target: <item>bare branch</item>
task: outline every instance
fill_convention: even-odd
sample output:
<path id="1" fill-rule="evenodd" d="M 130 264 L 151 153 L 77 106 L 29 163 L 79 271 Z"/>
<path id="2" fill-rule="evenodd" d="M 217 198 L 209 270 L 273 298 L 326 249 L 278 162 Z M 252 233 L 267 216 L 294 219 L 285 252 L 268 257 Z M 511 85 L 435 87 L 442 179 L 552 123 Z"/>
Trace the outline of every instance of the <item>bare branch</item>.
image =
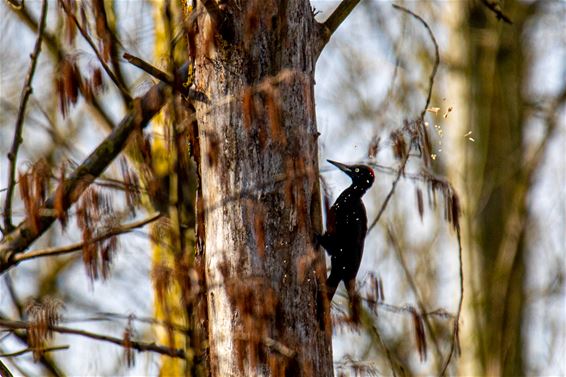
<path id="1" fill-rule="evenodd" d="M 420 313 L 426 313 L 426 308 L 420 292 L 410 272 L 402 252 L 402 248 L 397 239 L 391 226 L 387 226 L 387 235 L 404 272 L 405 278 L 409 284 L 409 285 L 415 296 L 418 309 Z M 436 356 L 439 360 L 442 357 L 437 337 L 433 327 L 428 317 L 429 316 L 422 316 L 425 326 L 426 326 L 435 347 Z"/>
<path id="2" fill-rule="evenodd" d="M 67 180 L 61 182 L 59 187 L 50 195 L 40 216 L 37 231 L 34 232 L 29 218 L 24 219 L 13 231 L 5 236 L 0 243 L 0 273 L 5 271 L 10 264 L 10 260 L 26 249 L 55 221 L 55 217 L 48 214 L 53 212 L 58 190 L 62 190 L 64 206 L 63 210 L 67 210 L 80 196 L 86 189 L 106 168 L 122 150 L 133 131 L 145 127 L 149 121 L 164 105 L 169 87 L 163 83 L 156 84 L 142 97 L 135 100 L 133 106 L 120 123 L 112 132 L 72 173 Z M 185 63 L 179 70 L 179 78 L 187 78 L 187 67 Z"/>
<path id="3" fill-rule="evenodd" d="M 84 245 L 84 241 L 64 246 L 33 250 L 27 253 L 21 253 L 16 255 L 12 260 L 12 266 L 16 265 L 23 261 L 43 257 L 55 256 L 74 252 L 82 249 Z M 158 219 L 161 215 L 160 213 L 156 213 L 141 220 L 126 224 L 113 228 L 101 235 L 94 237 L 90 242 L 95 243 L 110 237 L 126 233 L 138 228 L 142 227 Z"/>
<path id="4" fill-rule="evenodd" d="M 17 156 L 19 147 L 22 142 L 22 134 L 25 111 L 29 97 L 32 92 L 32 82 L 41 48 L 46 23 L 47 7 L 47 0 L 43 0 L 42 4 L 40 20 L 38 28 L 38 34 L 34 48 L 31 57 L 31 63 L 29 68 L 24 86 L 22 90 L 20 103 L 14 133 L 14 138 L 8 157 L 10 163 L 9 170 L 7 191 L 3 213 L 4 221 L 4 231 L 9 232 L 13 230 L 12 217 L 12 204 L 13 194 L 16 183 L 15 181 Z"/>
<path id="5" fill-rule="evenodd" d="M 105 71 L 120 91 L 122 96 L 127 104 L 131 103 L 132 99 L 127 88 L 125 87 L 124 83 L 119 80 L 114 73 L 106 63 L 97 48 L 95 44 L 88 34 L 88 33 L 79 22 L 73 13 L 69 9 L 65 1 L 61 0 L 59 2 L 67 15 L 71 18 L 79 30 L 84 39 L 85 39 L 95 53 L 100 63 Z"/>
<path id="6" fill-rule="evenodd" d="M 124 53 L 123 57 L 130 63 L 135 66 L 161 81 L 173 87 L 174 89 L 188 98 L 199 102 L 208 103 L 208 100 L 205 94 L 194 89 L 185 87 L 182 81 L 177 82 L 175 77 L 174 77 L 168 73 L 162 71 L 141 59 L 128 53 Z M 186 77 L 187 75 L 182 76 Z"/>
<path id="7" fill-rule="evenodd" d="M 432 41 L 434 45 L 435 51 L 435 61 L 431 75 L 429 79 L 429 88 L 425 105 L 422 111 L 420 116 L 421 120 L 424 120 L 424 116 L 428 107 L 430 103 L 434 81 L 440 62 L 439 49 L 438 44 L 434 35 L 432 31 L 427 23 L 423 18 L 411 11 L 399 5 L 393 4 L 392 6 L 396 9 L 400 10 L 409 14 L 421 22 L 427 30 Z"/>
<path id="8" fill-rule="evenodd" d="M 108 129 L 113 129 L 114 125 L 109 115 L 105 111 L 95 97 L 91 96 L 87 101 L 94 114 L 104 125 Z M 45 30 L 44 35 L 44 41 L 49 52 L 59 61 L 63 59 L 65 52 L 59 42 L 52 34 Z M 27 27 L 33 30 L 37 29 L 38 24 L 29 13 L 25 7 L 23 7 L 15 13 L 23 22 Z M 86 99 L 84 88 L 81 84 L 78 88 Z"/>
<path id="9" fill-rule="evenodd" d="M 509 17 L 505 15 L 501 9 L 501 6 L 499 1 L 489 0 L 482 0 L 482 3 L 490 10 L 495 14 L 497 19 L 499 20 L 503 20 L 505 22 L 509 24 L 513 24 L 513 23 Z"/>
<path id="10" fill-rule="evenodd" d="M 29 353 L 37 351 L 38 350 L 33 348 L 29 347 L 15 352 L 10 353 L 6 353 L 0 354 L 0 358 L 15 357 L 23 355 L 27 353 Z M 61 346 L 56 346 L 41 348 L 41 352 L 43 353 L 69 349 L 71 347 L 68 345 L 65 345 Z"/>
<path id="11" fill-rule="evenodd" d="M 141 352 L 154 352 L 176 358 L 185 359 L 185 354 L 182 349 L 176 349 L 151 343 L 131 340 L 128 344 L 131 348 Z M 62 334 L 68 334 L 77 335 L 118 345 L 119 346 L 124 346 L 124 339 L 90 332 L 83 330 L 70 328 L 59 326 L 48 326 L 49 330 Z M 33 325 L 28 322 L 22 321 L 13 321 L 2 319 L 0 319 L 0 327 L 15 330 L 20 329 L 29 330 Z"/>
<path id="12" fill-rule="evenodd" d="M 463 303 L 464 293 L 464 280 L 463 265 L 462 248 L 460 228 L 459 225 L 456 228 L 458 246 L 459 268 L 460 292 L 458 307 L 456 315 L 453 321 L 453 330 L 450 351 L 441 371 L 439 376 L 445 376 L 448 367 L 453 356 L 456 351 L 460 349 L 459 344 L 459 324 L 462 307 Z"/>
<path id="13" fill-rule="evenodd" d="M 10 371 L 1 360 L 0 363 L 0 375 L 2 375 L 4 377 L 13 377 L 13 375 Z"/>
<path id="14" fill-rule="evenodd" d="M 124 53 L 123 58 L 127 60 L 131 64 L 135 66 L 161 81 L 166 83 L 173 86 L 174 81 L 173 77 L 169 74 L 160 70 L 154 66 L 137 57 L 132 55 L 128 53 Z"/>
<path id="15" fill-rule="evenodd" d="M 389 201 L 393 195 L 397 185 L 405 169 L 408 160 L 410 156 L 410 152 L 412 147 L 412 143 L 411 142 L 409 149 L 406 153 L 404 158 L 397 172 L 395 179 L 392 184 L 392 186 L 385 199 L 376 217 L 368 228 L 367 233 L 371 231 L 377 223 L 382 215 Z"/>
<path id="16" fill-rule="evenodd" d="M 328 42 L 333 34 L 361 0 L 343 0 L 328 18 L 321 25 L 322 30 L 321 39 L 319 43 L 318 50 L 319 48 L 318 55 L 324 47 Z"/>

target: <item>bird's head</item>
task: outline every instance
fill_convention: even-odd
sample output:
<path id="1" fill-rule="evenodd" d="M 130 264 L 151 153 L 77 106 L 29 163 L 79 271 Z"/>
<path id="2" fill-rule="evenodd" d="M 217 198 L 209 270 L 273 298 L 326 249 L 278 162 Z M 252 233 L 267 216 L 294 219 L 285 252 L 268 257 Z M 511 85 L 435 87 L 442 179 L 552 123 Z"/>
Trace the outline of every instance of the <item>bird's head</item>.
<path id="1" fill-rule="evenodd" d="M 353 185 L 357 186 L 361 189 L 366 190 L 370 188 L 374 182 L 375 176 L 373 169 L 368 166 L 364 165 L 348 165 L 330 160 L 326 160 L 330 163 L 337 167 L 349 176 L 352 180 Z"/>

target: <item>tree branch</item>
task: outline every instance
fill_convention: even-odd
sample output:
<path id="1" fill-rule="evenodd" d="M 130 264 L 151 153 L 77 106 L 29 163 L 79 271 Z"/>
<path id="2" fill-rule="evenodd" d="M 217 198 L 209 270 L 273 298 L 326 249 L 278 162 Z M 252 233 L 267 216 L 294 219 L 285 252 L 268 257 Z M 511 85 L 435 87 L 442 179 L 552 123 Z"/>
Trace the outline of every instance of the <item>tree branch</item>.
<path id="1" fill-rule="evenodd" d="M 320 40 L 318 44 L 318 51 L 317 55 L 319 55 L 322 50 L 328 42 L 333 34 L 342 23 L 349 15 L 356 6 L 361 0 L 343 0 L 328 18 L 320 25 L 322 32 L 320 36 Z"/>
<path id="2" fill-rule="evenodd" d="M 22 134 L 25 111 L 29 97 L 32 92 L 32 88 L 31 84 L 34 76 L 37 63 L 41 48 L 46 23 L 47 7 L 47 0 L 43 0 L 42 4 L 40 20 L 38 28 L 38 34 L 34 48 L 31 57 L 31 63 L 29 68 L 24 86 L 22 90 L 20 103 L 15 128 L 13 142 L 8 157 L 10 163 L 9 170 L 7 191 L 3 213 L 4 221 L 4 231 L 9 232 L 13 230 L 12 217 L 12 204 L 13 194 L 16 183 L 16 164 L 19 147 L 22 142 Z"/>
<path id="3" fill-rule="evenodd" d="M 505 22 L 509 24 L 513 24 L 513 23 L 509 17 L 505 15 L 501 9 L 501 5 L 500 5 L 499 1 L 486 0 L 482 0 L 482 3 L 490 10 L 495 14 L 497 19 L 499 20 L 503 20 Z"/>
<path id="4" fill-rule="evenodd" d="M 13 377 L 13 375 L 10 371 L 1 360 L 0 363 L 0 375 L 2 375 L 4 377 Z"/>
<path id="5" fill-rule="evenodd" d="M 93 41 L 90 37 L 87 32 L 79 22 L 73 13 L 68 9 L 67 5 L 64 0 L 60 0 L 59 2 L 67 15 L 71 18 L 79 30 L 81 34 L 90 46 L 95 53 L 97 57 L 103 68 L 110 78 L 118 88 L 124 100 L 127 104 L 131 103 L 132 99 L 127 88 L 125 87 L 124 83 L 119 80 L 114 73 L 106 63 L 97 48 Z"/>
<path id="6" fill-rule="evenodd" d="M 26 253 L 21 253 L 14 256 L 11 261 L 11 265 L 5 267 L 8 268 L 12 267 L 23 261 L 43 257 L 55 256 L 74 252 L 82 249 L 85 243 L 83 242 L 79 242 L 70 245 L 33 250 Z M 110 237 L 130 232 L 134 229 L 142 227 L 158 219 L 161 215 L 160 213 L 156 213 L 141 220 L 119 226 L 93 238 L 90 242 L 95 243 Z"/>
<path id="7" fill-rule="evenodd" d="M 425 105 L 420 115 L 420 119 L 424 121 L 424 117 L 426 110 L 429 106 L 432 95 L 432 91 L 434 83 L 434 79 L 438 69 L 440 62 L 439 49 L 438 44 L 434 35 L 432 31 L 426 21 L 421 17 L 408 9 L 398 5 L 394 4 L 392 6 L 396 9 L 407 13 L 415 18 L 421 22 L 427 30 L 432 41 L 434 45 L 435 51 L 435 62 L 431 74 L 429 78 L 429 88 Z"/>
<path id="8" fill-rule="evenodd" d="M 462 246 L 461 239 L 460 227 L 458 225 L 456 229 L 458 245 L 459 269 L 460 292 L 457 312 L 453 321 L 453 328 L 451 344 L 450 350 L 447 358 L 443 366 L 439 375 L 441 376 L 445 376 L 448 367 L 454 354 L 460 350 L 459 341 L 459 323 L 463 304 L 464 292 L 464 282 Z"/>
<path id="9" fill-rule="evenodd" d="M 176 349 L 159 345 L 152 343 L 131 340 L 128 342 L 130 347 L 131 348 L 141 352 L 154 352 L 176 358 L 185 359 L 185 354 L 183 349 Z M 68 334 L 77 335 L 118 345 L 119 346 L 124 346 L 124 339 L 90 332 L 83 330 L 70 328 L 59 326 L 48 326 L 49 330 L 62 334 Z M 0 327 L 15 330 L 20 329 L 29 330 L 33 325 L 28 322 L 22 321 L 13 321 L 2 319 L 0 319 Z"/>
<path id="10" fill-rule="evenodd" d="M 15 352 L 10 353 L 6 353 L 0 354 L 0 358 L 15 357 L 19 356 L 36 351 L 38 350 L 33 348 L 29 347 Z M 62 346 L 55 346 L 43 348 L 40 349 L 41 352 L 49 352 L 69 349 L 71 347 L 68 345 L 64 345 Z"/>
<path id="11" fill-rule="evenodd" d="M 174 85 L 174 78 L 169 74 L 160 70 L 154 66 L 137 57 L 132 55 L 128 53 L 124 53 L 123 58 L 127 60 L 131 64 L 142 70 L 147 73 L 161 81 L 166 83 L 170 85 Z"/>
<path id="12" fill-rule="evenodd" d="M 67 210 L 80 196 L 86 189 L 106 168 L 122 150 L 133 131 L 145 127 L 149 121 L 161 108 L 165 102 L 170 88 L 164 83 L 155 84 L 143 97 L 134 100 L 132 108 L 126 115 L 120 123 L 105 139 L 71 174 L 50 196 L 47 200 L 44 207 L 48 211 L 41 211 L 37 232 L 34 232 L 28 218 L 24 219 L 17 227 L 0 241 L 0 273 L 4 272 L 11 262 L 15 255 L 22 252 L 30 246 L 40 235 L 44 233 L 55 220 L 55 216 L 44 214 L 53 212 L 57 192 L 62 189 L 64 206 L 63 210 Z M 186 63 L 179 69 L 178 76 L 186 80 L 188 68 Z"/>
<path id="13" fill-rule="evenodd" d="M 420 313 L 426 313 L 427 311 L 419 290 L 417 285 L 410 272 L 402 252 L 402 248 L 398 241 L 397 237 L 395 235 L 391 225 L 387 227 L 387 234 L 391 245 L 392 245 L 398 260 L 403 270 L 406 279 L 416 299 L 417 306 Z M 431 322 L 427 316 L 423 316 L 423 320 L 435 347 L 436 356 L 440 361 L 442 357 L 439 342 Z"/>

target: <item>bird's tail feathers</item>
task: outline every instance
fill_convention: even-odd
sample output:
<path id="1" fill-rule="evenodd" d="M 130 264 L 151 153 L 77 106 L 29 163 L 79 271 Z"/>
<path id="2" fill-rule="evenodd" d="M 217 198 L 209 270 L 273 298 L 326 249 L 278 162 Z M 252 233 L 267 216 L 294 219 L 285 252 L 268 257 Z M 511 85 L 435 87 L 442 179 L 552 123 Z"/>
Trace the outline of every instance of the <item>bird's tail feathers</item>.
<path id="1" fill-rule="evenodd" d="M 327 296 L 329 301 L 332 301 L 332 299 L 334 295 L 341 280 L 339 276 L 331 272 L 330 276 L 328 277 L 326 282 L 327 290 Z"/>

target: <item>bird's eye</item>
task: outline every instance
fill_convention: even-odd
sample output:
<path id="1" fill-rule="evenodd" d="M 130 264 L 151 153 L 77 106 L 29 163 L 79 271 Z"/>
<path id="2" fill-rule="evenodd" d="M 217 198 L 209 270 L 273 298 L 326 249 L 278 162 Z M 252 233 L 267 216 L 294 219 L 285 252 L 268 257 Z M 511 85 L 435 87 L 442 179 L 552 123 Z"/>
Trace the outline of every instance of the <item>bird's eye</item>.
<path id="1" fill-rule="evenodd" d="M 356 168 L 355 171 L 357 174 L 359 172 L 359 168 Z"/>

